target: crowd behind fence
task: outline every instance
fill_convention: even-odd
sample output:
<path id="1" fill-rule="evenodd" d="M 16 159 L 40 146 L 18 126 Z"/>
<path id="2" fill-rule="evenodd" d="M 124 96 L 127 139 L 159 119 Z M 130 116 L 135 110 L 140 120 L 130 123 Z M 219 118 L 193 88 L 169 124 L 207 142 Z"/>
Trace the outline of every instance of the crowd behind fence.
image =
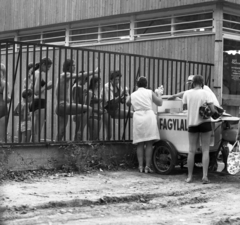
<path id="1" fill-rule="evenodd" d="M 188 74 L 199 74 L 203 75 L 206 83 L 210 86 L 212 69 L 212 64 L 146 56 L 88 49 L 49 45 L 44 45 L 22 42 L 0 42 L 1 79 L 0 94 L 0 141 L 4 143 L 26 143 L 76 141 L 78 142 L 91 140 L 96 141 L 130 141 L 132 137 L 132 119 L 133 109 L 126 106 L 125 102 L 128 95 L 135 91 L 136 82 L 139 76 L 147 76 L 149 88 L 155 90 L 158 86 L 163 85 L 165 96 L 184 90 Z"/>

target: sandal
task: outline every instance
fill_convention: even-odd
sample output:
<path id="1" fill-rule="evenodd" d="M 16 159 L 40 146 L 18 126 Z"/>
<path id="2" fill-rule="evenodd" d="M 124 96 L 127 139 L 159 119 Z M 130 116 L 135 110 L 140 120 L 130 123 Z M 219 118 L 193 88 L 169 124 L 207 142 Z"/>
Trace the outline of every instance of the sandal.
<path id="1" fill-rule="evenodd" d="M 185 181 L 187 183 L 191 183 L 192 182 L 192 178 L 186 178 Z"/>
<path id="2" fill-rule="evenodd" d="M 145 173 L 153 173 L 153 171 L 150 167 L 146 166 L 145 169 Z"/>
<path id="3" fill-rule="evenodd" d="M 143 173 L 143 166 L 139 166 L 138 170 L 139 170 L 140 173 Z"/>
<path id="4" fill-rule="evenodd" d="M 209 184 L 210 182 L 211 181 L 207 178 L 203 178 L 205 179 L 202 179 L 202 184 Z"/>

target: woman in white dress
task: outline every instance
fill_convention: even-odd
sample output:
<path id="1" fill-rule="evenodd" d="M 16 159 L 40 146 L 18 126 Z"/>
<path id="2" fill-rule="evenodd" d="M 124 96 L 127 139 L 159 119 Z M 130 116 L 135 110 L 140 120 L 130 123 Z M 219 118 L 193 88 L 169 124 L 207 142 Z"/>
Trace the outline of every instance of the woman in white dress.
<path id="1" fill-rule="evenodd" d="M 137 144 L 137 155 L 139 166 L 139 172 L 143 172 L 147 173 L 152 172 L 150 168 L 152 156 L 152 143 L 155 141 L 160 139 L 159 132 L 157 124 L 157 118 L 152 108 L 152 103 L 154 103 L 158 106 L 162 106 L 162 99 L 160 93 L 156 94 L 151 90 L 147 89 L 147 79 L 144 77 L 140 77 L 137 82 L 138 90 L 131 94 L 127 101 L 127 105 L 130 106 L 132 105 L 134 110 L 133 117 L 133 144 Z M 145 156 L 146 164 L 145 169 L 143 169 L 144 153 L 144 146 L 146 143 L 146 147 Z"/>

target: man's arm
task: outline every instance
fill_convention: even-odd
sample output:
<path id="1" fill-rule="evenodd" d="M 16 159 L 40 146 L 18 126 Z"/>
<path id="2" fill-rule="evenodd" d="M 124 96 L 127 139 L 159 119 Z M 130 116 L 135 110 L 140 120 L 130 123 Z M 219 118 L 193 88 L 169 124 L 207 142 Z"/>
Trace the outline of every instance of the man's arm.
<path id="1" fill-rule="evenodd" d="M 93 74 L 97 74 L 101 71 L 97 68 L 93 71 L 92 71 L 81 73 L 83 72 L 77 73 L 79 74 L 67 72 L 68 73 L 62 73 L 64 74 L 66 79 L 75 79 L 77 78 L 78 80 L 82 80 L 80 79 L 85 80 L 88 76 L 92 76 Z"/>
<path id="2" fill-rule="evenodd" d="M 176 98 L 177 97 L 182 98 L 184 94 L 185 91 L 181 92 L 180 92 L 173 95 L 168 98 L 168 100 L 172 100 Z"/>
<path id="3" fill-rule="evenodd" d="M 131 96 L 129 95 L 126 101 L 126 104 L 129 108 L 131 105 Z"/>

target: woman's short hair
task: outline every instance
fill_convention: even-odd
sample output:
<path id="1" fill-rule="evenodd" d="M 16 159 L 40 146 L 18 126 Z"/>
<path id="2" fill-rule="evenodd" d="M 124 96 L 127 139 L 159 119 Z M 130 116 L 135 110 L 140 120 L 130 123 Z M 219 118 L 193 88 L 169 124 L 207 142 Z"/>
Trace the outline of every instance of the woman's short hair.
<path id="1" fill-rule="evenodd" d="M 116 78 L 117 77 L 121 77 L 122 75 L 120 71 L 118 70 L 116 71 L 111 71 L 110 76 L 110 80 L 112 80 Z"/>
<path id="2" fill-rule="evenodd" d="M 140 87 L 146 88 L 148 83 L 146 77 L 140 76 L 142 77 L 139 77 L 138 81 L 137 79 L 137 86 Z"/>
<path id="3" fill-rule="evenodd" d="M 46 57 L 44 59 L 43 57 L 40 61 L 40 65 L 44 64 L 44 65 L 48 66 L 46 65 L 52 65 L 53 63 L 51 59 Z"/>
<path id="4" fill-rule="evenodd" d="M 203 77 L 200 75 L 195 75 L 193 78 L 193 84 L 192 82 L 193 86 L 199 85 L 197 86 L 203 86 L 204 85 L 203 81 Z"/>
<path id="5" fill-rule="evenodd" d="M 70 59 L 66 59 L 64 63 L 63 64 L 63 72 L 71 72 L 72 66 L 74 64 L 74 60 Z"/>
<path id="6" fill-rule="evenodd" d="M 89 89 L 93 90 L 95 87 L 96 83 L 98 83 L 102 80 L 100 79 L 102 78 L 95 76 L 91 78 L 89 86 Z"/>
<path id="7" fill-rule="evenodd" d="M 34 72 L 35 71 L 39 69 L 40 67 L 40 63 L 35 63 L 35 66 L 32 62 L 28 64 L 27 69 L 28 73 L 33 74 Z"/>

